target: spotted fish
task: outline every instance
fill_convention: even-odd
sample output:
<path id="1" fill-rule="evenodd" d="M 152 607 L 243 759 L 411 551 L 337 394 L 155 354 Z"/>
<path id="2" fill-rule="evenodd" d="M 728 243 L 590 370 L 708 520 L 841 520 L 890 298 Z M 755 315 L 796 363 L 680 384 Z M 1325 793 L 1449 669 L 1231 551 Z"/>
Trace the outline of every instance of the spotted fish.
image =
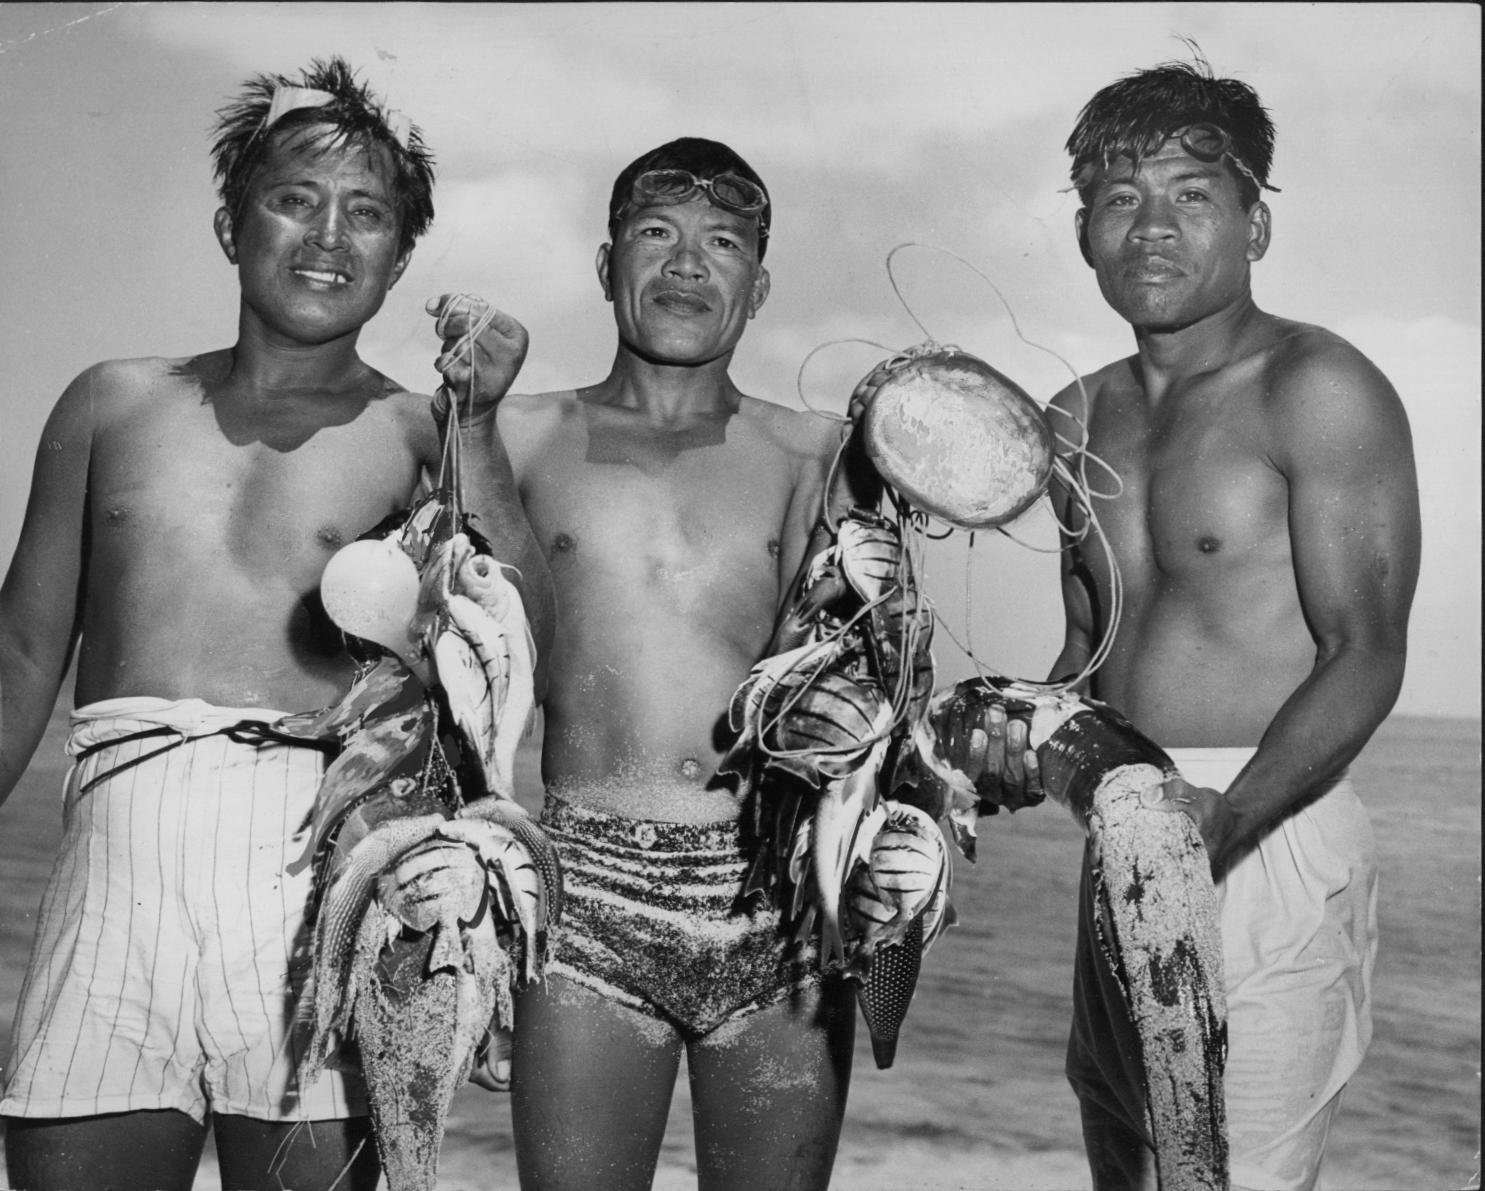
<path id="1" fill-rule="evenodd" d="M 1104 961 L 1121 986 L 1141 1043 L 1146 1110 L 1163 1191 L 1220 1191 L 1228 1186 L 1228 1152 L 1223 1074 L 1226 1057 L 1226 1007 L 1216 897 L 1205 846 L 1188 816 L 1150 809 L 1144 802 L 1149 791 L 1177 771 L 1168 756 L 1109 706 L 1050 686 L 1003 679 L 975 679 L 935 698 L 938 712 L 951 711 L 955 698 L 1002 703 L 1008 714 L 1029 721 L 1029 743 L 1037 752 L 1043 789 L 1072 813 L 1086 831 L 1097 916 L 1097 944 Z"/>

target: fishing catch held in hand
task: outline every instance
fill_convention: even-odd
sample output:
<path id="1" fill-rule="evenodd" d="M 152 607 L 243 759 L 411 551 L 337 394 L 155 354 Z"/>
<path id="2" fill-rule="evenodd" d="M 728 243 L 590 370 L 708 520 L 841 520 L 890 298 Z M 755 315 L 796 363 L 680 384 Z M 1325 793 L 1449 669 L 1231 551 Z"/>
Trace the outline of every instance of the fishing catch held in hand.
<path id="1" fill-rule="evenodd" d="M 328 770 L 315 806 L 310 852 L 316 868 L 314 969 L 303 1012 L 314 1030 L 300 1078 L 317 1079 L 337 1042 L 355 1042 L 349 1061 L 364 1071 L 376 1142 L 390 1191 L 431 1191 L 450 1101 L 497 1033 L 513 1030 L 511 986 L 541 978 L 562 903 L 561 867 L 554 846 L 513 796 L 514 753 L 534 711 L 534 647 L 520 597 L 461 508 L 457 430 L 453 431 L 439 487 L 387 533 L 347 546 L 328 563 L 320 588 L 328 612 L 347 634 L 381 647 L 341 702 L 317 716 L 277 724 L 278 730 L 337 737 L 341 751 Z"/>
<path id="2" fill-rule="evenodd" d="M 41 914 L 5 1071 L 6 1162 L 11 1185 L 37 1189 L 118 1185 L 190 1188 L 209 1129 L 225 1185 L 370 1191 L 380 1176 L 370 1110 L 392 1175 L 400 1185 L 428 1185 L 437 1145 L 397 1134 L 396 1095 L 412 1092 L 419 1118 L 439 1100 L 494 1016 L 484 1003 L 515 975 L 533 975 L 558 894 L 539 836 L 506 812 L 511 749 L 553 633 L 550 577 L 495 441 L 463 460 L 462 479 L 420 506 L 425 483 L 436 485 L 461 435 L 492 417 L 526 350 L 525 332 L 497 313 L 476 350 L 482 379 L 477 401 L 468 392 L 468 362 L 444 367 L 457 398 L 429 404 L 361 359 L 359 333 L 402 277 L 432 217 L 433 160 L 412 122 L 371 95 L 342 59 L 315 62 L 297 76 L 254 76 L 220 113 L 213 147 L 221 203 L 213 233 L 239 289 L 237 337 L 229 346 L 178 359 L 113 360 L 84 371 L 48 418 L 20 542 L 0 593 L 1 794 L 7 794 L 40 739 L 75 647 L 77 704 L 68 746 L 67 825 Z M 365 667 L 325 608 L 345 614 L 370 593 L 340 603 L 320 579 L 343 546 L 393 515 L 396 541 L 366 549 L 401 568 L 374 578 L 425 618 L 403 626 L 403 652 L 429 678 L 433 694 L 402 660 Z M 297 1016 L 311 995 L 317 1022 L 361 1018 L 372 1094 L 354 1063 L 309 1079 L 312 1025 Z M 373 1027 L 406 1011 L 400 992 L 439 997 L 414 1045 Z M 409 811 L 426 843 L 399 861 Z M 391 1172 L 394 1158 L 416 1152 L 415 1176 Z"/>
<path id="3" fill-rule="evenodd" d="M 996 792 L 982 797 L 968 758 L 976 732 L 983 743 L 991 714 L 1021 727 L 1042 775 L 1034 802 L 1050 792 L 1088 833 L 1093 877 L 1103 906 L 1102 955 L 1126 989 L 1137 1024 L 1164 1187 L 1209 1190 L 1227 1186 L 1223 1080 L 1226 1014 L 1212 880 L 1201 839 L 1189 821 L 1146 809 L 1175 770 L 1172 761 L 1111 709 L 1072 693 L 1097 662 L 1068 682 L 1041 685 L 992 675 L 934 694 L 933 609 L 920 587 L 922 543 L 929 519 L 963 531 L 1007 525 L 1044 495 L 1054 474 L 1084 510 L 1094 505 L 1077 449 L 1060 451 L 1045 412 L 1018 386 L 976 356 L 929 341 L 884 361 L 857 386 L 851 426 L 882 478 L 895 518 L 859 509 L 831 524 L 836 543 L 812 563 L 800 595 L 785 621 L 789 648 L 759 663 L 733 700 L 732 723 L 739 737 L 723 767 L 746 778 L 761 846 L 745 891 L 771 897 L 802 939 L 819 925 L 822 963 L 842 968 L 855 983 L 879 1068 L 891 1066 L 925 952 L 956 916 L 948 900 L 952 868 L 935 824 L 940 821 L 972 861 L 978 816 L 1027 804 Z"/>

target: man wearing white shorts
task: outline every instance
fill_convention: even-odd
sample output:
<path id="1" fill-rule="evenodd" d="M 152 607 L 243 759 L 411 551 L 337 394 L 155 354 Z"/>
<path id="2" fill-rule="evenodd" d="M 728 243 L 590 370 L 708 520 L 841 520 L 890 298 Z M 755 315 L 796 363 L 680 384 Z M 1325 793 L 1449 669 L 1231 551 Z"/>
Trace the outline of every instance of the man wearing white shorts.
<path id="1" fill-rule="evenodd" d="M 1370 826 L 1344 771 L 1391 709 L 1401 684 L 1419 555 L 1417 486 L 1406 414 L 1388 380 L 1354 347 L 1322 328 L 1267 315 L 1252 300 L 1250 267 L 1268 252 L 1273 126 L 1251 86 L 1220 77 L 1201 59 L 1143 70 L 1101 89 L 1082 110 L 1069 141 L 1079 244 L 1107 302 L 1133 327 L 1137 351 L 1058 393 L 1051 413 L 1059 431 L 1113 468 L 1120 491 L 1097 507 L 1110 552 L 1105 553 L 1064 491 L 1058 502 L 1072 532 L 1062 571 L 1067 637 L 1053 674 L 1078 673 L 1110 631 L 1118 629 L 1090 690 L 1174 757 L 1183 777 L 1167 782 L 1159 809 L 1189 815 L 1200 829 L 1218 879 L 1229 1013 L 1226 1088 L 1233 1186 L 1263 1191 L 1308 1191 L 1317 1186 L 1328 1124 L 1370 1038 L 1368 990 L 1376 944 L 1376 878 Z M 1097 1191 L 1155 1186 L 1137 1065 L 1119 1039 L 1126 1014 L 1092 948 L 1084 899 L 1069 1075 L 1083 1105 L 1085 1141 Z"/>
<path id="2" fill-rule="evenodd" d="M 317 750 L 281 743 L 252 723 L 333 704 L 349 685 L 354 666 L 318 599 L 319 577 L 334 551 L 410 503 L 422 482 L 438 470 L 449 406 L 409 392 L 359 359 L 357 337 L 402 274 L 432 217 L 432 161 L 414 126 L 376 101 L 338 58 L 288 77 L 256 76 L 221 114 L 213 150 L 222 201 L 213 229 L 241 287 L 237 339 L 231 347 L 180 359 L 113 360 L 89 368 L 64 391 L 46 425 L 18 547 L 0 592 L 0 799 L 9 794 L 40 740 L 76 648 L 75 766 L 65 794 L 66 839 L 48 890 L 5 1078 L 7 1185 L 19 1188 L 189 1188 L 211 1127 L 225 1187 L 372 1188 L 379 1173 L 359 1092 L 332 1074 L 306 1090 L 295 1081 L 295 963 L 307 907 L 308 879 L 288 876 L 324 762 Z M 499 437 L 491 433 L 486 450 L 464 457 L 465 500 L 500 558 L 518 568 L 524 603 L 543 654 L 551 632 L 550 574 L 522 513 Z M 498 401 L 525 356 L 525 330 L 498 312 L 477 348 L 483 395 Z M 442 358 L 455 391 L 469 385 L 469 363 Z M 493 422 L 492 403 L 460 411 L 474 424 Z"/>
<path id="3" fill-rule="evenodd" d="M 76 710 L 67 748 L 74 761 L 64 792 L 64 840 L 44 898 L 6 1070 L 8 1092 L 0 1108 L 7 1115 L 91 1116 L 142 1109 L 173 1109 L 203 1123 L 207 1110 L 267 1120 L 343 1118 L 366 1113 L 361 1078 L 334 1072 L 302 1089 L 295 1072 L 305 1038 L 294 1030 L 295 1007 L 308 956 L 304 934 L 311 873 L 287 874 L 285 854 L 302 837 L 324 766 L 324 755 L 314 748 L 254 740 L 252 725 L 275 721 L 279 711 L 215 708 L 197 700 L 133 699 L 105 700 Z"/>

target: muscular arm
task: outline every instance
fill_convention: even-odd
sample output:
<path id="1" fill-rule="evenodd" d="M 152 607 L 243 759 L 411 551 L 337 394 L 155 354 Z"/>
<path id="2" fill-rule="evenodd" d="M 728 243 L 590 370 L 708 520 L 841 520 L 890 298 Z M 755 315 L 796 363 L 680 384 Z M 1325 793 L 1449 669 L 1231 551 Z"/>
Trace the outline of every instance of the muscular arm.
<path id="1" fill-rule="evenodd" d="M 18 545 L 0 592 L 0 689 L 4 698 L 0 716 L 0 803 L 6 799 L 28 764 L 48 722 L 77 639 L 85 570 L 85 524 L 89 462 L 93 436 L 92 395 L 102 380 L 102 365 L 82 375 L 67 388 L 47 421 L 36 456 L 32 485 Z"/>
<path id="2" fill-rule="evenodd" d="M 1070 491 L 1054 474 L 1051 485 L 1051 498 L 1061 531 L 1060 577 L 1065 617 L 1065 629 L 1063 646 L 1048 675 L 1049 681 L 1079 673 L 1092 656 L 1095 627 L 1091 602 L 1085 578 L 1080 570 L 1080 552 L 1067 530 L 1076 528 L 1082 516 L 1075 510 Z M 1066 437 L 1069 429 L 1077 426 L 1072 417 L 1084 422 L 1088 415 L 1084 408 L 1083 390 L 1073 384 L 1053 398 L 1051 419 L 1054 427 Z M 1066 443 L 1059 443 L 1061 457 L 1070 466 L 1076 466 L 1076 458 Z M 1063 418 L 1057 411 L 1070 415 Z"/>
<path id="3" fill-rule="evenodd" d="M 465 424 L 462 461 L 464 494 L 477 527 L 491 542 L 496 558 L 519 569 L 518 584 L 537 649 L 535 685 L 538 704 L 545 696 L 548 658 L 554 637 L 556 611 L 554 589 L 549 568 L 521 504 L 515 476 L 492 408 Z"/>
<path id="4" fill-rule="evenodd" d="M 1290 485 L 1288 521 L 1295 577 L 1304 614 L 1317 647 L 1314 668 L 1282 705 L 1263 735 L 1255 755 L 1226 793 L 1226 807 L 1201 825 L 1216 868 L 1267 825 L 1336 774 L 1354 758 L 1394 705 L 1403 677 L 1408 616 L 1418 573 L 1420 541 L 1417 484 L 1408 423 L 1401 404 L 1387 379 L 1349 345 L 1332 340 L 1277 376 L 1270 401 L 1275 461 Z"/>

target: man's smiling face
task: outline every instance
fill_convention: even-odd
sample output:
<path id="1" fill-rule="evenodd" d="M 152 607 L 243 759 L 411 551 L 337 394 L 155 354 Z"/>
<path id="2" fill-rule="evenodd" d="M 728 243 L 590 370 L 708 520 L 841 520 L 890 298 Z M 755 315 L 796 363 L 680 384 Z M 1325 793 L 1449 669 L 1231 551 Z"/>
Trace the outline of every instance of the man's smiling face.
<path id="1" fill-rule="evenodd" d="M 375 314 L 408 263 L 412 252 L 399 253 L 399 218 L 392 187 L 393 169 L 385 150 L 313 146 L 313 127 L 279 135 L 255 174 L 236 220 L 224 209 L 217 214 L 217 234 L 228 257 L 238 265 L 244 311 L 270 336 L 293 342 L 322 343 L 356 332 Z"/>

